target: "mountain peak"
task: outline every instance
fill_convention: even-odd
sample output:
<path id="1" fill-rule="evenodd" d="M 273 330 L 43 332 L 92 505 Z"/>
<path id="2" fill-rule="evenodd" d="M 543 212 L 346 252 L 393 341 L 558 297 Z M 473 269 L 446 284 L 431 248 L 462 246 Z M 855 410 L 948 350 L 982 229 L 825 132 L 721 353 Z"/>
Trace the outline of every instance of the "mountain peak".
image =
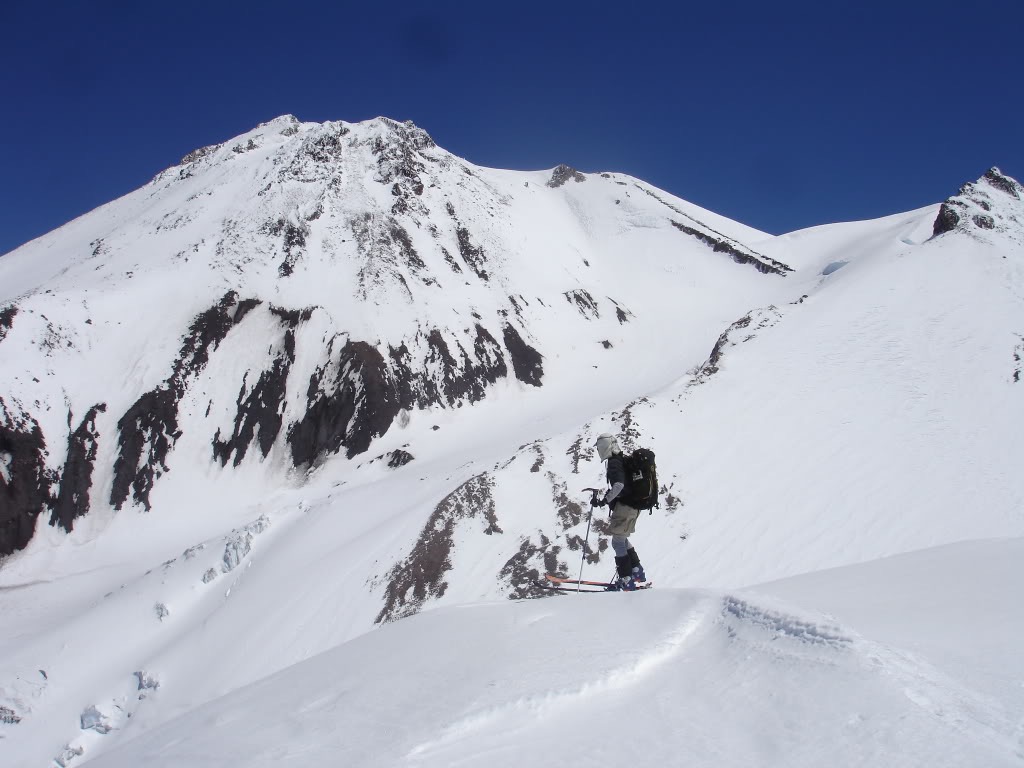
<path id="1" fill-rule="evenodd" d="M 935 236 L 956 230 L 976 234 L 983 230 L 1003 231 L 1014 225 L 1019 226 L 1024 225 L 1024 187 L 1014 179 L 1002 173 L 997 167 L 993 166 L 977 181 L 964 184 L 956 195 L 944 201 L 932 227 Z"/>

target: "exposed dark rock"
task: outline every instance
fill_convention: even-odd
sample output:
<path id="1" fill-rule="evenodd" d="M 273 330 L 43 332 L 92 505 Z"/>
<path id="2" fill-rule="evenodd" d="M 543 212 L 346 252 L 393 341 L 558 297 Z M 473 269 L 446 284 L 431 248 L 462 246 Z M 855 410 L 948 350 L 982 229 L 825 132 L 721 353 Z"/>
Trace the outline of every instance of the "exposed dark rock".
<path id="1" fill-rule="evenodd" d="M 198 316 L 191 326 L 173 366 L 171 375 L 157 388 L 142 395 L 118 421 L 119 449 L 115 462 L 111 504 L 120 510 L 131 494 L 134 501 L 150 510 L 149 494 L 156 479 L 169 469 L 166 463 L 167 456 L 180 435 L 177 420 L 177 409 L 189 381 L 199 374 L 208 364 L 211 350 L 216 348 L 239 319 L 252 307 L 245 302 L 239 303 L 235 291 L 230 291 L 213 307 Z"/>
<path id="2" fill-rule="evenodd" d="M 526 343 L 515 328 L 509 324 L 504 324 L 503 333 L 505 345 L 508 350 L 516 377 L 523 382 L 538 387 L 542 386 L 543 370 L 543 356 L 535 349 Z"/>
<path id="3" fill-rule="evenodd" d="M 33 535 L 37 518 L 52 501 L 49 488 L 55 479 L 52 472 L 46 468 L 46 445 L 42 431 L 37 421 L 27 414 L 14 411 L 0 397 L 0 556 L 7 555 L 26 546 Z"/>
<path id="4" fill-rule="evenodd" d="M 1020 342 L 1016 347 L 1014 351 L 1013 358 L 1015 365 L 1015 369 L 1012 376 L 1012 380 L 1015 384 L 1021 382 L 1022 368 L 1022 359 L 1024 359 L 1024 336 L 1020 336 Z"/>
<path id="5" fill-rule="evenodd" d="M 368 298 L 373 290 L 392 282 L 401 285 L 411 301 L 412 296 L 405 275 L 410 274 L 426 285 L 435 285 L 436 281 L 413 246 L 409 233 L 393 216 L 377 216 L 367 213 L 349 222 L 358 248 L 364 259 L 358 278 L 359 292 L 362 298 Z"/>
<path id="6" fill-rule="evenodd" d="M 751 321 L 751 317 L 749 314 L 735 322 L 725 331 L 720 336 L 713 348 L 708 359 L 702 368 L 702 373 L 709 375 L 713 375 L 719 371 L 718 365 L 722 357 L 724 350 L 729 342 L 731 333 L 749 326 Z"/>
<path id="7" fill-rule="evenodd" d="M 594 450 L 592 446 L 584 445 L 585 436 L 581 434 L 570 446 L 565 453 L 571 458 L 572 464 L 572 474 L 579 474 L 579 468 L 581 461 L 588 461 L 594 456 Z"/>
<path id="8" fill-rule="evenodd" d="M 426 265 L 416 251 L 412 244 L 411 239 L 407 231 L 396 221 L 392 220 L 389 224 L 389 231 L 393 242 L 399 246 L 401 254 L 405 263 L 409 265 L 414 271 L 426 269 Z"/>
<path id="9" fill-rule="evenodd" d="M 630 314 L 621 307 L 616 304 L 616 316 L 620 324 L 624 324 L 629 321 Z"/>
<path id="10" fill-rule="evenodd" d="M 783 275 L 792 271 L 791 267 L 771 258 L 744 248 L 739 247 L 735 242 L 731 241 L 724 236 L 715 236 L 673 220 L 671 224 L 677 229 L 699 240 L 712 248 L 714 252 L 722 252 L 731 256 L 736 263 L 753 265 L 758 271 L 767 274 Z"/>
<path id="11" fill-rule="evenodd" d="M 427 352 L 422 364 L 413 360 L 406 344 L 389 350 L 400 402 L 405 409 L 415 407 L 425 408 L 431 405 L 454 406 L 464 399 L 474 403 L 484 398 L 487 386 L 507 376 L 508 370 L 501 348 L 488 331 L 477 323 L 472 357 L 457 343 L 457 354 L 453 353 L 441 332 L 435 328 L 426 336 Z"/>
<path id="12" fill-rule="evenodd" d="M 540 587 L 542 575 L 539 565 L 548 573 L 557 573 L 566 569 L 568 564 L 559 561 L 558 556 L 562 548 L 553 544 L 541 533 L 539 546 L 530 539 L 523 537 L 518 552 L 505 563 L 499 573 L 499 580 L 510 585 L 509 599 L 521 599 L 553 596 L 558 593 Z"/>
<path id="13" fill-rule="evenodd" d="M 0 706 L 0 723 L 9 724 L 16 724 L 21 721 L 21 717 L 11 708 L 4 706 Z"/>
<path id="14" fill-rule="evenodd" d="M 737 344 L 751 340 L 757 335 L 757 331 L 773 325 L 779 321 L 781 314 L 773 304 L 768 307 L 752 311 L 732 324 L 720 336 L 716 342 L 707 360 L 700 367 L 692 384 L 700 384 L 719 371 L 719 365 L 726 349 Z M 749 328 L 747 333 L 738 333 Z"/>
<path id="15" fill-rule="evenodd" d="M 618 437 L 623 451 L 629 453 L 636 449 L 642 434 L 635 421 L 634 410 L 637 406 L 648 402 L 646 398 L 639 398 L 626 406 L 621 412 L 612 414 L 612 419 L 618 426 Z"/>
<path id="16" fill-rule="evenodd" d="M 1001 173 L 998 168 L 991 168 L 978 181 L 964 184 L 956 195 L 943 202 L 933 225 L 933 237 L 954 231 L 977 234 L 976 230 L 996 230 L 1024 225 L 1024 209 L 1019 202 L 1024 198 L 1024 188 L 1015 180 Z"/>
<path id="17" fill-rule="evenodd" d="M 294 271 L 294 267 L 304 250 L 308 233 L 308 229 L 305 225 L 299 226 L 282 217 L 264 226 L 264 231 L 270 235 L 282 237 L 282 250 L 285 256 L 284 260 L 279 266 L 278 272 L 282 277 L 291 275 Z"/>
<path id="18" fill-rule="evenodd" d="M 444 246 L 440 246 L 441 250 L 446 262 L 447 262 L 454 272 L 458 273 L 462 273 L 462 268 L 449 251 Z"/>
<path id="19" fill-rule="evenodd" d="M 670 488 L 662 485 L 660 492 L 661 497 L 663 498 L 665 503 L 664 508 L 665 512 L 670 514 L 675 512 L 683 506 L 683 502 L 671 492 Z"/>
<path id="20" fill-rule="evenodd" d="M 341 139 L 351 131 L 347 128 L 343 126 L 312 137 L 304 143 L 301 152 L 314 162 L 323 164 L 335 162 L 340 159 L 343 152 L 343 144 Z"/>
<path id="21" fill-rule="evenodd" d="M 585 558 L 586 563 L 593 565 L 599 563 L 601 556 L 608 550 L 608 538 L 601 538 L 610 536 L 609 530 L 597 531 L 598 523 L 606 525 L 606 520 L 595 520 L 592 525 L 592 533 L 598 534 L 586 542 L 582 536 L 573 535 L 566 538 L 566 548 L 573 552 L 581 552 L 580 558 Z M 594 543 L 596 539 L 596 550 Z"/>
<path id="22" fill-rule="evenodd" d="M 234 313 L 231 318 L 234 325 L 240 324 L 246 315 L 253 309 L 262 304 L 261 300 L 254 299 L 239 300 L 235 306 Z"/>
<path id="23" fill-rule="evenodd" d="M 457 226 L 457 240 L 460 254 L 465 262 L 479 278 L 485 281 L 489 281 L 489 276 L 487 271 L 484 266 L 487 260 L 486 256 L 482 248 L 474 245 L 471 241 L 469 232 L 465 227 Z"/>
<path id="24" fill-rule="evenodd" d="M 203 159 L 211 155 L 221 148 L 224 144 L 210 145 L 196 149 L 186 155 L 179 161 L 179 165 L 194 164 Z"/>
<path id="25" fill-rule="evenodd" d="M 90 409 L 77 429 L 69 436 L 67 458 L 61 473 L 58 494 L 51 512 L 50 525 L 60 525 L 67 533 L 72 531 L 75 519 L 84 516 L 90 509 L 90 492 L 97 449 L 98 434 L 95 423 L 97 413 L 106 411 L 106 404 L 97 404 Z"/>
<path id="26" fill-rule="evenodd" d="M 543 466 L 545 461 L 545 455 L 543 450 L 540 445 L 533 445 L 532 448 L 536 457 L 534 462 L 530 469 L 530 473 L 538 473 Z"/>
<path id="27" fill-rule="evenodd" d="M 706 224 L 698 221 L 681 209 L 667 201 L 653 191 L 638 184 L 634 184 L 635 187 L 681 217 L 698 225 L 701 229 L 672 220 L 671 224 L 684 233 L 694 237 L 712 248 L 716 252 L 723 252 L 729 254 L 735 262 L 742 264 L 750 264 L 763 273 L 783 275 L 793 270 L 788 265 L 759 253 L 715 230 Z"/>
<path id="28" fill-rule="evenodd" d="M 490 333 L 482 325 L 476 324 L 476 337 L 474 341 L 474 352 L 478 364 L 471 367 L 474 378 L 481 384 L 480 393 L 476 400 L 482 399 L 484 395 L 483 384 L 492 384 L 508 375 L 508 369 L 500 346 Z"/>
<path id="29" fill-rule="evenodd" d="M 341 349 L 336 360 L 319 369 L 311 376 L 307 397 L 308 402 L 306 414 L 289 429 L 288 438 L 295 466 L 308 466 L 328 453 L 337 453 L 343 446 L 349 458 L 367 450 L 372 439 L 385 433 L 402 408 L 396 385 L 380 352 L 368 343 L 348 340 Z"/>
<path id="30" fill-rule="evenodd" d="M 245 145 L 239 144 L 232 147 L 232 153 L 241 154 L 257 149 L 259 145 L 254 138 L 250 138 Z"/>
<path id="31" fill-rule="evenodd" d="M 414 456 L 406 451 L 401 449 L 398 449 L 388 454 L 388 460 L 387 465 L 391 468 L 396 469 L 410 463 L 414 460 Z"/>
<path id="32" fill-rule="evenodd" d="M 455 223 L 458 248 L 462 259 L 479 278 L 485 281 L 489 281 L 489 276 L 485 267 L 487 260 L 486 254 L 482 248 L 473 244 L 469 232 L 460 222 L 452 203 L 449 200 L 446 204 L 446 210 Z"/>
<path id="33" fill-rule="evenodd" d="M 0 341 L 2 341 L 13 326 L 14 319 L 18 312 L 18 307 L 15 305 L 11 305 L 0 310 Z"/>
<path id="34" fill-rule="evenodd" d="M 453 549 L 455 529 L 460 521 L 483 518 L 486 523 L 483 533 L 490 535 L 502 532 L 497 522 L 493 497 L 493 479 L 486 472 L 469 480 L 442 500 L 430 516 L 410 554 L 388 572 L 384 606 L 376 619 L 376 623 L 389 622 L 412 615 L 419 611 L 427 600 L 443 597 L 448 587 L 445 575 L 452 567 L 450 556 Z"/>
<path id="35" fill-rule="evenodd" d="M 234 466 L 238 466 L 245 457 L 248 447 L 253 441 L 257 431 L 261 451 L 264 458 L 268 455 L 281 428 L 283 417 L 281 408 L 286 392 L 288 375 L 293 358 L 275 358 L 270 369 L 263 371 L 254 387 L 246 395 L 246 383 L 244 379 L 237 402 L 237 413 L 232 436 L 227 440 L 221 440 L 219 429 L 213 440 L 213 455 L 225 466 L 234 452 Z"/>
<path id="36" fill-rule="evenodd" d="M 584 511 L 581 505 L 568 496 L 566 483 L 553 473 L 549 472 L 548 479 L 552 486 L 552 498 L 558 519 L 563 531 L 578 525 L 584 520 Z"/>
<path id="37" fill-rule="evenodd" d="M 551 178 L 546 185 L 551 188 L 556 188 L 561 186 L 571 179 L 577 183 L 586 181 L 586 177 L 581 173 L 575 169 L 565 164 L 560 164 L 553 170 Z"/>
<path id="38" fill-rule="evenodd" d="M 577 308 L 584 317 L 595 318 L 600 318 L 599 310 L 595 300 L 589 292 L 583 289 L 576 289 L 574 290 L 565 292 L 564 295 L 569 303 L 575 304 Z"/>
<path id="39" fill-rule="evenodd" d="M 1013 179 L 1002 174 L 998 168 L 994 167 L 988 170 L 982 177 L 991 186 L 1017 199 L 1021 199 L 1021 195 L 1024 190 L 1020 184 Z"/>
<path id="40" fill-rule="evenodd" d="M 399 201 L 405 200 L 410 192 L 417 196 L 422 195 L 425 188 L 420 174 L 426 170 L 425 157 L 421 152 L 436 145 L 428 134 L 410 121 L 403 124 L 386 119 L 381 119 L 391 130 L 390 137 L 376 137 L 371 144 L 371 151 L 377 156 L 378 172 L 378 181 L 385 184 L 394 184 L 393 189 L 397 186 Z M 403 211 L 407 204 L 403 204 Z"/>
<path id="41" fill-rule="evenodd" d="M 166 458 L 181 433 L 178 429 L 177 418 L 177 406 L 179 399 L 172 388 L 152 390 L 142 395 L 118 422 L 119 435 L 119 453 L 114 466 L 114 479 L 110 503 L 117 509 L 121 509 L 131 492 L 135 502 L 143 505 L 147 510 L 151 509 L 149 495 L 155 481 L 168 470 Z"/>
<path id="42" fill-rule="evenodd" d="M 300 323 L 309 320 L 313 310 L 286 310 L 272 306 L 271 311 L 283 324 L 282 351 L 273 360 L 269 369 L 262 371 L 256 385 L 247 393 L 245 378 L 239 393 L 233 434 L 229 440 L 221 440 L 219 429 L 213 440 L 213 454 L 224 466 L 234 453 L 234 466 L 238 466 L 245 457 L 248 447 L 254 440 L 258 432 L 259 447 L 264 458 L 268 456 L 281 429 L 289 374 L 295 359 L 295 330 Z"/>
<path id="43" fill-rule="evenodd" d="M 340 160 L 346 147 L 342 140 L 351 130 L 344 126 L 326 124 L 304 134 L 300 140 L 300 147 L 292 156 L 291 162 L 280 170 L 280 180 L 295 180 L 305 183 L 338 179 Z M 297 131 L 297 126 L 293 126 L 294 130 L 290 134 L 287 128 L 281 133 L 285 135 L 294 135 Z"/>
<path id="44" fill-rule="evenodd" d="M 957 211 L 957 206 L 949 201 L 945 201 L 941 206 L 938 214 L 933 225 L 933 236 L 937 236 L 941 234 L 955 230 L 960 220 L 960 216 Z"/>

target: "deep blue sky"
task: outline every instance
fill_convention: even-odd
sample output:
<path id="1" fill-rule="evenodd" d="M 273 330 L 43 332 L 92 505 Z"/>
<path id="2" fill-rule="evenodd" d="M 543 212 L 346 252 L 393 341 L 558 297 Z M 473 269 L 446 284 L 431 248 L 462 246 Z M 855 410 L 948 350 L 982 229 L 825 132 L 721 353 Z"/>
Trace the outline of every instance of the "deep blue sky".
<path id="1" fill-rule="evenodd" d="M 750 2 L 514 2 L 252 2 L 109 0 L 61 2 L 7 0 L 0 7 L 0 144 L 0 254 L 137 187 L 196 147 L 228 139 L 280 114 L 291 113 L 303 121 L 360 120 L 382 115 L 415 121 L 443 147 L 482 166 L 523 169 L 547 168 L 564 161 L 582 170 L 627 172 L 703 206 L 774 234 L 827 222 L 882 216 L 940 201 L 993 165 L 1020 179 L 1024 174 L 1023 2 L 1019 0 Z"/>

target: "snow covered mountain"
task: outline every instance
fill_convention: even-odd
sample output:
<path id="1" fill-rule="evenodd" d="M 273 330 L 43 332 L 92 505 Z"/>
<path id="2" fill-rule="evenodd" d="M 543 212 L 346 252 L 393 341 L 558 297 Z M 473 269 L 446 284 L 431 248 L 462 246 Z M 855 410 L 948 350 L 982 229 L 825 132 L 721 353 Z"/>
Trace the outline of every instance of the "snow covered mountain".
<path id="1" fill-rule="evenodd" d="M 369 630 L 429 608 L 541 596 L 536 580 L 546 571 L 611 572 L 606 538 L 587 532 L 586 487 L 603 481 L 593 437 L 608 430 L 657 452 L 663 507 L 642 518 L 635 543 L 658 586 L 629 619 L 654 625 L 694 613 L 772 626 L 826 624 L 827 601 L 791 611 L 734 592 L 741 587 L 970 539 L 1024 536 L 1024 382 L 1024 188 L 995 168 L 942 204 L 874 221 L 830 225 L 772 238 L 619 173 L 584 174 L 567 167 L 528 173 L 480 168 L 449 154 L 410 122 L 305 124 L 284 116 L 221 145 L 196 150 L 150 184 L 0 258 L 0 555 L 0 748 L 21 764 L 80 764 L 138 736 L 116 766 L 158 761 L 137 756 L 174 730 L 173 718 L 235 718 L 252 683 L 275 673 L 326 678 L 339 664 L 359 666 L 379 637 L 399 654 L 417 655 L 417 629 Z M 465 640 L 497 648 L 518 603 L 508 603 L 468 630 L 455 610 L 408 623 L 459 645 Z M 1019 691 L 1008 685 L 965 744 L 998 732 L 998 760 L 1012 759 L 1013 719 L 989 714 L 1021 703 Z M 604 631 L 598 610 L 554 600 L 534 604 L 538 616 L 565 609 L 556 633 Z M 375 764 L 447 764 L 453 753 L 411 746 L 405 758 L 382 749 Z M 1009 568 L 985 588 L 1022 588 L 1020 572 Z M 367 695 L 370 709 L 395 717 L 386 697 Z M 234 757 L 211 748 L 210 764 L 233 765 Z M 572 673 L 564 685 L 607 685 Z M 528 643 L 532 618 L 510 635 Z M 287 669 L 335 647 L 334 657 Z M 702 587 L 705 596 L 661 588 Z M 187 760 L 163 746 L 169 765 Z"/>

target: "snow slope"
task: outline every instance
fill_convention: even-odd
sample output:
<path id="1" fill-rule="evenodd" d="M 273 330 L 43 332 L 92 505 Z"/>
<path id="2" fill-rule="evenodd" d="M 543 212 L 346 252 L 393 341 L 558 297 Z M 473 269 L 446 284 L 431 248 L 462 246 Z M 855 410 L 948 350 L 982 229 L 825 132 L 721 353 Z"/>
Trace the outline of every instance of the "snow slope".
<path id="1" fill-rule="evenodd" d="M 0 563 L 0 755 L 18 764 L 155 761 L 237 764 L 243 730 L 262 760 L 303 761 L 303 750 L 348 750 L 372 764 L 471 762 L 566 742 L 587 755 L 623 748 L 605 739 L 622 716 L 614 691 L 655 708 L 648 732 L 705 764 L 878 763 L 1018 764 L 1019 668 L 1009 656 L 1019 620 L 980 598 L 1011 603 L 1020 582 L 999 544 L 915 558 L 907 593 L 883 613 L 870 610 L 885 578 L 905 579 L 892 560 L 849 572 L 848 602 L 831 602 L 835 574 L 810 574 L 806 592 L 746 586 L 970 539 L 1024 537 L 1021 357 L 1024 353 L 1024 215 L 1020 186 L 993 171 L 944 204 L 875 221 L 837 224 L 771 239 L 622 175 L 480 169 L 443 152 L 415 127 L 385 120 L 317 125 L 280 118 L 226 144 L 198 151 L 142 189 L 0 259 L 0 525 L 30 522 L 28 545 Z M 603 482 L 591 443 L 604 430 L 657 451 L 663 507 L 642 518 L 634 541 L 659 590 L 607 611 L 607 597 L 529 601 L 544 570 L 576 573 L 584 556 L 587 487 Z M 909 659 L 943 615 L 923 598 L 948 565 L 989 559 L 1004 566 L 963 579 L 963 615 L 994 628 L 990 645 L 956 632 L 924 657 L 950 681 Z M 587 576 L 607 577 L 613 565 L 599 517 L 587 539 Z M 661 699 L 652 684 L 671 671 L 676 685 Z M 803 727 L 820 713 L 824 736 L 808 740 Z M 483 667 L 501 648 L 509 656 L 490 678 Z M 273 709 L 280 723 L 253 737 Z M 958 677 L 951 658 L 973 660 Z"/>
<path id="2" fill-rule="evenodd" d="M 96 766 L 301 766 L 335 762 L 368 766 L 573 765 L 618 764 L 713 766 L 746 765 L 833 766 L 1019 766 L 1024 760 L 1024 668 L 1017 641 L 1024 627 L 1024 606 L 1019 600 L 993 604 L 993 596 L 1020 589 L 1024 539 L 955 545 L 735 592 L 659 589 L 634 595 L 567 596 L 553 600 L 469 605 L 436 610 L 375 631 L 186 714 L 98 759 Z"/>

